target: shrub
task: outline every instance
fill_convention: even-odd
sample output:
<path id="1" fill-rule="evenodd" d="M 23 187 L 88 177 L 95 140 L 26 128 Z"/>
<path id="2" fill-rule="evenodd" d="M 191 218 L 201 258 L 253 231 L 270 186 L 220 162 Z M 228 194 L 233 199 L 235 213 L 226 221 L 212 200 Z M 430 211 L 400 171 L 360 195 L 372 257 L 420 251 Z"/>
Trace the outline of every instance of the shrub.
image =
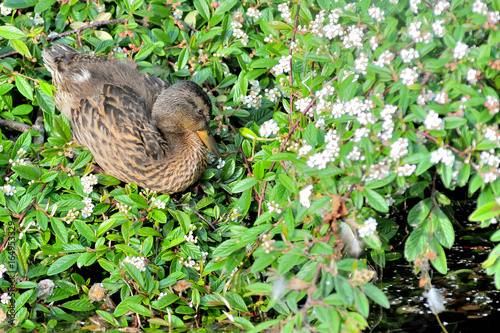
<path id="1" fill-rule="evenodd" d="M 314 328 L 319 331 L 360 331 L 368 327 L 369 299 L 387 309 L 388 299 L 372 282 L 375 265 L 384 268 L 386 261 L 403 256 L 414 265 L 422 287 L 431 288 L 430 265 L 441 274 L 448 272 L 445 252 L 455 241 L 450 194 L 465 187 L 469 196 L 477 199 L 477 209 L 469 219 L 486 225 L 496 221 L 499 212 L 498 91 L 500 84 L 498 2 L 439 1 L 434 5 L 420 0 L 347 3 L 343 1 L 311 0 L 296 2 L 181 1 L 136 0 L 87 2 L 46 0 L 7 0 L 1 5 L 0 82 L 2 124 L 23 132 L 20 136 L 4 128 L 0 149 L 2 245 L 2 285 L 3 320 L 27 329 L 39 328 L 49 317 L 48 328 L 96 313 L 111 326 L 178 327 L 224 323 L 255 331 L 278 327 L 285 331 Z M 71 141 L 70 123 L 55 110 L 50 75 L 40 62 L 41 46 L 58 41 L 95 54 L 132 62 L 141 70 L 172 82 L 189 79 L 204 86 L 215 105 L 212 125 L 225 157 L 208 168 L 199 183 L 188 192 L 171 196 L 144 190 L 102 174 L 93 174 L 92 154 Z M 403 252 L 390 253 L 390 241 L 404 221 L 391 220 L 390 209 L 403 210 L 408 199 L 416 203 L 407 214 L 410 233 Z M 483 265 L 500 286 L 498 246 Z M 343 248 L 356 257 L 366 248 L 367 261 L 347 257 Z M 500 231 L 491 240 L 500 241 Z"/>

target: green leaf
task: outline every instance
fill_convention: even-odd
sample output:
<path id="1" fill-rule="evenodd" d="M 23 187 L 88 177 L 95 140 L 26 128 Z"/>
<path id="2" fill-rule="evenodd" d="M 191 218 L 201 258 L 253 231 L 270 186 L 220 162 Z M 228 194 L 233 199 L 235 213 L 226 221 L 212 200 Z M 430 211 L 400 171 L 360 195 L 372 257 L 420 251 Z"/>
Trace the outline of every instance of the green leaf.
<path id="1" fill-rule="evenodd" d="M 69 269 L 69 268 L 75 264 L 81 254 L 79 253 L 76 253 L 72 254 L 66 255 L 58 259 L 52 264 L 47 273 L 49 276 L 58 274 Z M 86 311 L 84 310 L 74 310 L 77 311 Z"/>
<path id="2" fill-rule="evenodd" d="M 430 212 L 432 205 L 432 200 L 429 198 L 419 202 L 412 208 L 408 214 L 407 218 L 408 222 L 412 227 L 416 227 L 422 223 L 428 216 Z"/>
<path id="3" fill-rule="evenodd" d="M 59 240 L 65 244 L 68 242 L 68 233 L 66 228 L 60 219 L 55 217 L 51 217 L 50 220 L 52 229 Z"/>
<path id="4" fill-rule="evenodd" d="M 85 222 L 79 221 L 78 220 L 73 222 L 74 225 L 78 231 L 79 234 L 85 237 L 88 241 L 95 242 L 97 241 L 97 238 L 92 229 Z"/>
<path id="5" fill-rule="evenodd" d="M 18 39 L 11 39 L 10 42 L 15 50 L 22 55 L 27 57 L 30 58 L 32 57 L 30 52 L 26 44 L 22 41 Z"/>
<path id="6" fill-rule="evenodd" d="M 73 170 L 77 170 L 87 165 L 92 159 L 92 155 L 89 150 L 84 150 L 75 160 L 72 167 Z"/>
<path id="7" fill-rule="evenodd" d="M 95 308 L 90 302 L 88 299 L 81 299 L 79 300 L 75 300 L 66 302 L 61 305 L 61 306 L 73 311 L 80 311 L 80 312 L 93 310 Z"/>
<path id="8" fill-rule="evenodd" d="M 145 307 L 139 304 L 133 303 L 127 303 L 125 306 L 131 311 L 138 314 L 149 317 L 152 317 L 152 315 L 150 311 Z"/>
<path id="9" fill-rule="evenodd" d="M 438 240 L 440 244 L 447 248 L 451 248 L 454 243 L 455 237 L 455 233 L 452 225 L 450 221 L 444 212 L 436 206 L 432 212 L 432 225 L 434 229 L 434 234 Z"/>
<path id="10" fill-rule="evenodd" d="M 363 286 L 363 290 L 368 297 L 381 306 L 388 309 L 390 306 L 389 302 L 386 295 L 378 288 L 375 286 L 371 284 L 364 284 Z"/>
<path id="11" fill-rule="evenodd" d="M 144 44 L 136 55 L 135 54 L 134 61 L 142 60 L 141 59 L 145 58 L 150 55 L 155 48 L 155 44 L 146 44 L 145 46 Z"/>
<path id="12" fill-rule="evenodd" d="M 491 219 L 499 215 L 500 211 L 500 206 L 496 201 L 492 201 L 485 204 L 478 208 L 470 215 L 469 220 L 479 222 Z"/>
<path id="13" fill-rule="evenodd" d="M 57 0 L 42 0 L 36 4 L 34 11 L 36 13 L 41 13 L 46 10 L 51 8 L 54 3 L 56 3 Z"/>
<path id="14" fill-rule="evenodd" d="M 15 75 L 15 82 L 16 86 L 21 94 L 30 100 L 33 100 L 33 89 L 27 80 L 27 79 L 19 75 Z"/>
<path id="15" fill-rule="evenodd" d="M 199 14 L 203 17 L 204 20 L 208 21 L 210 18 L 210 9 L 206 0 L 194 0 L 194 5 Z"/>
<path id="16" fill-rule="evenodd" d="M 55 117 L 54 120 L 54 129 L 56 132 L 66 143 L 71 141 L 71 132 L 70 128 L 66 122 L 64 121 L 59 117 Z"/>
<path id="17" fill-rule="evenodd" d="M 38 2 L 38 0 L 7 0 L 2 4 L 6 7 L 14 9 L 22 9 L 35 6 Z"/>
<path id="18" fill-rule="evenodd" d="M 127 262 L 123 262 L 123 266 L 124 266 L 126 270 L 129 274 L 139 285 L 140 286 L 144 286 L 144 279 L 141 272 L 133 265 Z"/>
<path id="19" fill-rule="evenodd" d="M 38 180 L 42 174 L 42 172 L 40 168 L 34 165 L 17 165 L 12 167 L 13 172 L 14 171 L 23 178 L 29 180 Z"/>
<path id="20" fill-rule="evenodd" d="M 366 198 L 370 206 L 371 206 L 375 209 L 381 212 L 386 213 L 389 211 L 389 207 L 384 197 L 377 192 L 373 190 L 365 188 L 365 189 L 362 193 Z"/>
<path id="21" fill-rule="evenodd" d="M 120 325 L 116 319 L 109 313 L 105 311 L 101 310 L 96 310 L 96 313 L 105 320 L 114 326 L 118 326 Z"/>
<path id="22" fill-rule="evenodd" d="M 235 193 L 239 193 L 251 188 L 256 185 L 259 181 L 259 180 L 253 177 L 249 177 L 251 178 L 245 178 L 231 184 L 231 190 Z"/>
<path id="23" fill-rule="evenodd" d="M 14 26 L 8 25 L 2 25 L 4 26 L 0 26 L 0 37 L 2 37 L 6 39 L 17 39 L 25 37 L 25 33 L 20 30 Z"/>

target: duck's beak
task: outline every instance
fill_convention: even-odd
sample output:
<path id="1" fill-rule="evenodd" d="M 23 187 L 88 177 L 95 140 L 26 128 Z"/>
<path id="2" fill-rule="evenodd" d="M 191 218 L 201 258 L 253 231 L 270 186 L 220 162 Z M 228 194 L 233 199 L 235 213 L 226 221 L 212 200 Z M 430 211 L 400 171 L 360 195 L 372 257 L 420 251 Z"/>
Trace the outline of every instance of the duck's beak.
<path id="1" fill-rule="evenodd" d="M 221 156 L 217 146 L 217 144 L 213 136 L 209 131 L 205 130 L 201 131 L 196 131 L 196 133 L 200 138 L 202 141 L 214 155 L 218 158 L 222 157 Z"/>

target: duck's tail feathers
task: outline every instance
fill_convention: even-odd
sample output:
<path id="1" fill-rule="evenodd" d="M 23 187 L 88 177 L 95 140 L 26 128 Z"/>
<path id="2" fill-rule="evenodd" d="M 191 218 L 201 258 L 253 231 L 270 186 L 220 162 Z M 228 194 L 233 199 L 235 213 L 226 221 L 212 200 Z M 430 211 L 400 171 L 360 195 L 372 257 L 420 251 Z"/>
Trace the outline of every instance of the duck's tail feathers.
<path id="1" fill-rule="evenodd" d="M 43 61 L 46 67 L 51 73 L 53 77 L 58 70 L 57 66 L 58 67 L 56 63 L 58 62 L 56 59 L 67 56 L 74 53 L 78 53 L 76 50 L 69 46 L 64 44 L 55 44 L 49 49 L 45 47 L 42 51 L 42 55 Z"/>

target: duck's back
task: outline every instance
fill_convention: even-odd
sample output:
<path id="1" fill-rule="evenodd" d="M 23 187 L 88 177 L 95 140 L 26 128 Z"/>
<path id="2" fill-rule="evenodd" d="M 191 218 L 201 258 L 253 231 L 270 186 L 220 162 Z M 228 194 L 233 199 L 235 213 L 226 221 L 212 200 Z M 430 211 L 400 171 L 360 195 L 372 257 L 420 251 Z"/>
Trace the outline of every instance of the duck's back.
<path id="1" fill-rule="evenodd" d="M 81 100 L 87 98 L 94 98 L 102 94 L 104 85 L 127 86 L 144 99 L 148 119 L 153 105 L 161 91 L 167 88 L 168 84 L 164 81 L 148 74 L 142 74 L 127 63 L 81 53 L 64 44 L 54 44 L 51 49 L 44 49 L 43 54 L 44 63 L 53 76 L 53 82 L 57 89 L 55 96 L 55 103 L 61 113 L 71 119 L 71 109 L 77 110 Z"/>

